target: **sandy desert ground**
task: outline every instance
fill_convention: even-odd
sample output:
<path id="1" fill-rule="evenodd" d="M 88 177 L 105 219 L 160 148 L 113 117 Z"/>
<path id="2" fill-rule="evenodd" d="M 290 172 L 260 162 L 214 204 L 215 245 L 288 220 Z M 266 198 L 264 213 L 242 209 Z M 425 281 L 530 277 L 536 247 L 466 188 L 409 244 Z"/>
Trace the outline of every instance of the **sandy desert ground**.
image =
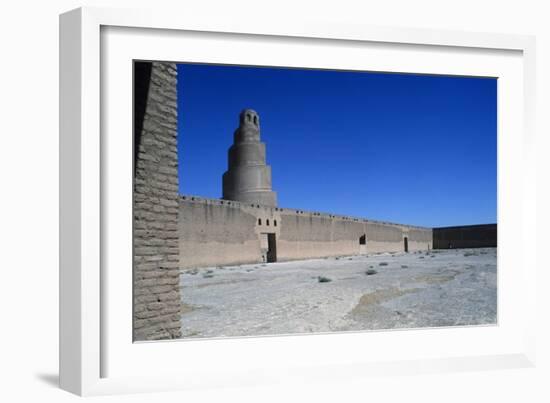
<path id="1" fill-rule="evenodd" d="M 497 319 L 497 248 L 479 249 L 439 250 L 427 252 L 367 255 L 287 262 L 206 268 L 182 271 L 180 284 L 182 299 L 182 337 L 224 337 L 383 329 L 495 324 Z"/>

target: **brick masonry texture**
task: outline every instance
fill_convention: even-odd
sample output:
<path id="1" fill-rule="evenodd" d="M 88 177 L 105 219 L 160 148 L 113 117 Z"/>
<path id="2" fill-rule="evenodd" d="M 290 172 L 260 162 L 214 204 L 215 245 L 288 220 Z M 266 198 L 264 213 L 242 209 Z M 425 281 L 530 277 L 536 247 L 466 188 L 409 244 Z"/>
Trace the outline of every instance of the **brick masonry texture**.
<path id="1" fill-rule="evenodd" d="M 134 341 L 181 338 L 180 300 L 179 283 L 178 196 L 177 123 L 177 72 L 175 64 L 159 62 L 135 62 L 134 124 L 135 136 L 134 161 L 134 294 L 133 331 Z"/>

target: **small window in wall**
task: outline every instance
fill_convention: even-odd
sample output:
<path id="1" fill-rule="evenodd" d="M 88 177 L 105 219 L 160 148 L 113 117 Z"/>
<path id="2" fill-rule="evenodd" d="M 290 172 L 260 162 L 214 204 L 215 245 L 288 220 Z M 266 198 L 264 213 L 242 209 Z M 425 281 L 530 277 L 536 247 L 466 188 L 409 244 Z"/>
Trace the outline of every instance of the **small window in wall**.
<path id="1" fill-rule="evenodd" d="M 270 224 L 269 223 L 269 219 L 266 219 L 266 225 L 269 226 Z"/>
<path id="2" fill-rule="evenodd" d="M 362 245 L 366 245 L 366 234 L 362 234 L 364 235 L 360 236 L 359 240 L 359 244 Z"/>
<path id="3" fill-rule="evenodd" d="M 258 225 L 262 225 L 262 222 L 260 217 L 258 220 Z"/>
<path id="4" fill-rule="evenodd" d="M 274 226 L 277 226 L 277 220 L 274 220 Z"/>

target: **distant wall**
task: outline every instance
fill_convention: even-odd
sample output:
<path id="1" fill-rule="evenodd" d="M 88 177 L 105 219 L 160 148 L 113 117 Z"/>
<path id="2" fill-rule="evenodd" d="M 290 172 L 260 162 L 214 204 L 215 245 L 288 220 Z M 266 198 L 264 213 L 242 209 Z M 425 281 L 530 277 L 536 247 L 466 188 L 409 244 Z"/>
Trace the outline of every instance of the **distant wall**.
<path id="1" fill-rule="evenodd" d="M 282 224 L 277 246 L 279 261 L 343 255 L 351 255 L 360 253 L 359 237 L 367 233 L 367 224 L 363 222 L 334 218 L 329 215 L 321 215 L 293 210 L 282 211 Z"/>
<path id="2" fill-rule="evenodd" d="M 180 267 L 186 268 L 263 262 L 266 257 L 266 233 L 275 234 L 278 261 L 282 261 L 368 253 L 404 251 L 404 238 L 407 237 L 409 251 L 432 249 L 432 229 L 379 222 L 364 219 L 284 208 L 270 207 L 254 204 L 189 196 L 182 196 L 179 200 L 179 229 Z M 364 236 L 364 244 L 359 240 Z"/>
<path id="3" fill-rule="evenodd" d="M 148 340 L 177 338 L 181 336 L 179 283 L 178 202 L 177 115 L 176 85 L 177 75 L 175 63 L 136 62 L 134 66 L 135 91 L 134 96 L 134 228 L 134 294 L 133 333 L 134 340 Z"/>
<path id="4" fill-rule="evenodd" d="M 478 225 L 462 226 L 433 228 L 433 240 L 435 249 L 462 248 L 491 247 L 497 247 L 497 224 L 486 224 L 482 225 Z"/>

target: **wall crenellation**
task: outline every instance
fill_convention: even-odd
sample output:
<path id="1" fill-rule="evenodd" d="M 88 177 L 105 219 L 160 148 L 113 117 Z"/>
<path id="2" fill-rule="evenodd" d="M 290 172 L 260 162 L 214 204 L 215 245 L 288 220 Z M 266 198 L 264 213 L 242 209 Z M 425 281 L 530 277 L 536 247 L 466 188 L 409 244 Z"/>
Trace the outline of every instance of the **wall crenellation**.
<path id="1" fill-rule="evenodd" d="M 387 225 L 404 226 L 408 228 L 412 228 L 422 230 L 430 230 L 431 228 L 427 227 L 404 224 L 390 222 L 357 217 L 320 212 L 315 211 L 299 210 L 292 208 L 275 207 L 257 204 L 252 204 L 244 202 L 232 201 L 221 199 L 209 198 L 201 196 L 191 195 L 179 195 L 180 200 L 184 200 L 197 203 L 208 204 L 232 206 L 236 208 L 245 207 L 254 207 L 260 209 L 269 209 L 274 211 L 322 217 L 332 218 L 357 222 L 371 223 Z"/>

